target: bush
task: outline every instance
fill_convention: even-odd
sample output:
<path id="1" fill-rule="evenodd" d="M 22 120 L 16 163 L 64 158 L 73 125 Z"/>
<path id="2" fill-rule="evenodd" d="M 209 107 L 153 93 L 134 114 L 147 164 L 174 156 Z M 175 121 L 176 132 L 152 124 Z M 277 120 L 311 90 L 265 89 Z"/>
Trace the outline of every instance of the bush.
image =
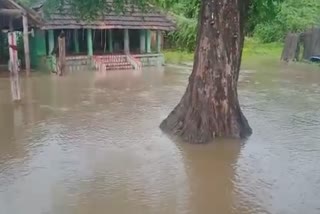
<path id="1" fill-rule="evenodd" d="M 255 27 L 254 31 L 254 35 L 258 38 L 263 42 L 270 42 L 281 41 L 285 37 L 288 32 L 301 32 L 312 26 L 319 24 L 320 12 L 320 0 L 284 0 L 278 7 L 276 15 L 271 19 L 265 22 L 258 23 Z"/>
<path id="2" fill-rule="evenodd" d="M 257 37 L 260 41 L 264 43 L 268 43 L 277 41 L 281 41 L 284 37 L 286 32 L 284 31 L 286 30 L 282 29 L 281 25 L 272 23 L 266 23 L 262 24 L 258 24 L 255 28 L 254 35 L 254 37 Z"/>
<path id="3" fill-rule="evenodd" d="M 168 43 L 172 46 L 169 48 L 173 48 L 178 49 L 184 51 L 192 51 L 194 50 L 196 46 L 197 26 L 197 20 L 192 18 L 186 18 L 182 16 L 175 16 L 177 27 L 175 31 L 169 33 L 167 37 L 168 41 Z"/>

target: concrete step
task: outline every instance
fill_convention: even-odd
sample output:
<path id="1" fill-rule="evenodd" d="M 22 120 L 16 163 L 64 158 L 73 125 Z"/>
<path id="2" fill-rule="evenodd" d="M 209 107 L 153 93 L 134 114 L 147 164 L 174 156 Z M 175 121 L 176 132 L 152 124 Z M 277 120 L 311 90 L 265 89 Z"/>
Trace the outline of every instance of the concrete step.
<path id="1" fill-rule="evenodd" d="M 113 66 L 106 66 L 106 70 L 132 70 L 133 68 L 134 67 L 130 64 L 125 65 Z"/>
<path id="2" fill-rule="evenodd" d="M 66 70 L 71 71 L 85 71 L 93 69 L 88 65 L 67 65 L 66 68 Z"/>
<path id="3" fill-rule="evenodd" d="M 110 60 L 104 59 L 99 62 L 106 63 L 120 63 L 127 62 L 127 60 L 125 59 L 116 59 Z"/>
<path id="4" fill-rule="evenodd" d="M 128 62 L 105 62 L 104 64 L 108 67 L 113 67 L 120 66 L 124 65 L 124 66 L 128 65 L 132 65 Z"/>

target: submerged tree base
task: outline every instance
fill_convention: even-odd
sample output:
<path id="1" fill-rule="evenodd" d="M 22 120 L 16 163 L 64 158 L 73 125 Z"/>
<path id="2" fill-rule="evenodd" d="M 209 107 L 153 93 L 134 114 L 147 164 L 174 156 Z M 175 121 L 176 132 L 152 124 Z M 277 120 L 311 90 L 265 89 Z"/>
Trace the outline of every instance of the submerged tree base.
<path id="1" fill-rule="evenodd" d="M 205 103 L 198 102 L 196 106 L 193 106 L 190 102 L 191 92 L 188 86 L 186 93 L 180 102 L 164 121 L 160 124 L 160 128 L 166 133 L 170 135 L 174 135 L 180 137 L 185 141 L 191 143 L 207 143 L 212 141 L 218 137 L 223 137 L 243 139 L 251 135 L 252 134 L 252 130 L 242 112 L 240 108 L 239 104 L 229 105 L 224 101 L 223 106 L 217 102 L 208 102 L 209 98 Z"/>
<path id="2" fill-rule="evenodd" d="M 162 122 L 160 126 L 161 130 L 170 135 L 181 137 L 185 142 L 197 144 L 202 144 L 212 142 L 215 138 L 219 137 L 223 137 L 239 139 L 244 139 L 248 137 L 252 134 L 252 130 L 244 116 L 240 113 L 240 122 L 238 126 L 241 127 L 240 131 L 236 133 L 232 133 L 231 135 L 218 135 L 213 127 L 214 126 L 202 126 L 198 127 L 197 124 L 200 122 L 192 120 L 187 122 L 180 121 L 176 113 L 172 113 L 169 117 Z M 209 117 L 208 120 L 212 120 Z"/>

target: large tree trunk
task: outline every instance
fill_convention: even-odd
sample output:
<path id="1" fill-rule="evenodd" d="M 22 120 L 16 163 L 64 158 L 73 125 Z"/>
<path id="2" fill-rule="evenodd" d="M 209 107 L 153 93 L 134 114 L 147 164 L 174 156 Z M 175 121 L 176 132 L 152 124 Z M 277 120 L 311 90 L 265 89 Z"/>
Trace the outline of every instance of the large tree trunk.
<path id="1" fill-rule="evenodd" d="M 248 123 L 241 110 L 238 99 L 237 86 L 244 40 L 244 19 L 246 15 L 248 0 L 202 0 L 202 4 L 199 18 L 200 20 L 198 29 L 197 46 L 195 56 L 193 71 L 189 79 L 189 84 L 183 97 L 180 102 L 164 121 L 161 123 L 160 127 L 163 131 L 180 136 L 185 140 L 192 143 L 205 143 L 210 141 L 217 137 L 221 137 L 244 138 L 251 135 L 252 131 Z"/>

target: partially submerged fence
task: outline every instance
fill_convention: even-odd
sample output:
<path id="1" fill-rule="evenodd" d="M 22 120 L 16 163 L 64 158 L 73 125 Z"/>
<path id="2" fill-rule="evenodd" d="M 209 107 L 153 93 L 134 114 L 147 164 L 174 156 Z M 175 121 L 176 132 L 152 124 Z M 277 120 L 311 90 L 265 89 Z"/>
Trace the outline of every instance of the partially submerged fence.
<path id="1" fill-rule="evenodd" d="M 286 61 L 299 61 L 302 59 L 306 60 L 310 60 L 312 56 L 320 56 L 320 28 L 312 28 L 302 33 L 288 33 L 285 40 L 283 51 L 281 56 L 281 60 Z M 300 50 L 303 49 L 303 51 Z"/>

